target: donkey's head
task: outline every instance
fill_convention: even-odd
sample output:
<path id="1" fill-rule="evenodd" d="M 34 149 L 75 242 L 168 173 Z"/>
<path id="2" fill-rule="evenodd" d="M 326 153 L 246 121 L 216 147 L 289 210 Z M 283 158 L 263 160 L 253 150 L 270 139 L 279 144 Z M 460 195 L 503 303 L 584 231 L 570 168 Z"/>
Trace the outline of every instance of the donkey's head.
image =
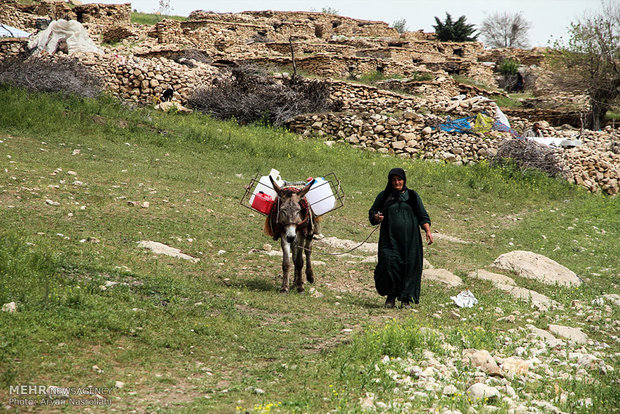
<path id="1" fill-rule="evenodd" d="M 310 182 L 299 192 L 283 189 L 269 176 L 273 187 L 276 192 L 279 199 L 279 206 L 277 222 L 284 230 L 284 234 L 281 235 L 282 238 L 286 238 L 287 242 L 291 243 L 295 240 L 296 234 L 297 226 L 303 222 L 303 218 L 301 214 L 302 209 L 299 202 L 303 199 L 310 189 L 314 181 Z"/>

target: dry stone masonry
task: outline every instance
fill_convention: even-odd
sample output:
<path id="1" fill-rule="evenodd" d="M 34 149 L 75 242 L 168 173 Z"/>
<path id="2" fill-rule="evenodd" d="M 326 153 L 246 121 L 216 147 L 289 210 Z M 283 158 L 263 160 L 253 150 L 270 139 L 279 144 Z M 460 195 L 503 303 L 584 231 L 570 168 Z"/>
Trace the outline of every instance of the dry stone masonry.
<path id="1" fill-rule="evenodd" d="M 493 67 L 504 58 L 519 61 L 526 75 L 526 85 L 539 95 L 550 87 L 549 75 L 545 68 L 545 49 L 486 49 L 478 42 L 457 43 L 436 41 L 433 34 L 420 31 L 400 33 L 383 22 L 362 20 L 316 12 L 257 11 L 237 13 L 192 12 L 186 21 L 164 19 L 151 26 L 131 23 L 131 4 L 106 5 L 44 0 L 25 5 L 13 0 L 0 0 L 0 22 L 34 33 L 52 19 L 78 20 L 87 29 L 90 36 L 104 51 L 103 55 L 79 53 L 72 55 L 103 78 L 108 91 L 123 100 L 141 104 L 154 104 L 164 90 L 171 87 L 175 91 L 173 100 L 182 105 L 196 88 L 212 86 L 214 80 L 228 76 L 222 65 L 252 63 L 274 68 L 276 78 L 284 78 L 292 69 L 291 46 L 298 70 L 328 79 L 332 100 L 340 104 L 339 112 L 301 115 L 287 122 L 290 130 L 305 137 L 315 137 L 344 142 L 359 148 L 404 158 L 418 158 L 460 164 L 473 163 L 493 158 L 504 140 L 512 136 L 496 131 L 484 134 L 446 133 L 436 127 L 447 119 L 474 116 L 479 113 L 496 114 L 497 106 L 491 99 L 507 95 L 498 87 L 498 79 Z M 562 124 L 567 123 L 577 126 L 580 111 L 587 103 L 581 96 L 566 94 L 557 98 L 578 108 L 569 112 L 557 108 L 558 99 L 545 102 L 544 96 L 537 96 L 520 108 L 504 110 L 516 130 L 523 131 L 534 121 L 549 120 L 543 123 L 545 136 L 579 138 L 585 145 L 569 149 L 555 148 L 563 162 L 567 179 L 594 192 L 618 194 L 620 175 L 620 145 L 617 141 L 618 130 L 580 131 Z M 4 38 L 0 40 L 0 59 L 20 54 L 27 48 L 24 39 Z M 385 79 L 373 86 L 357 82 L 366 74 L 381 74 Z M 456 80 L 452 75 L 462 75 L 485 88 Z M 44 53 L 35 59 L 55 59 Z"/>

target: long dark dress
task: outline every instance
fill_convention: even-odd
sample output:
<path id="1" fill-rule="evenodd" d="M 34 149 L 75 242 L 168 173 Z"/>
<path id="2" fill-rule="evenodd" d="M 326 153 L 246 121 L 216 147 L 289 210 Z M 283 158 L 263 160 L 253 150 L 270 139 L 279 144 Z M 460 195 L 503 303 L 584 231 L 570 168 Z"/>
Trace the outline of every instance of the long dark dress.
<path id="1" fill-rule="evenodd" d="M 399 199 L 388 207 L 387 211 L 383 211 L 384 218 L 381 224 L 378 248 L 378 262 L 374 273 L 375 285 L 378 293 L 383 296 L 393 296 L 404 302 L 414 301 L 419 303 L 421 279 L 423 264 L 423 246 L 419 227 L 425 223 L 431 223 L 430 218 L 424 207 L 421 199 L 418 194 L 411 190 L 407 190 L 399 195 Z M 380 192 L 369 212 L 369 219 L 374 225 L 373 215 L 382 210 L 383 192 Z"/>

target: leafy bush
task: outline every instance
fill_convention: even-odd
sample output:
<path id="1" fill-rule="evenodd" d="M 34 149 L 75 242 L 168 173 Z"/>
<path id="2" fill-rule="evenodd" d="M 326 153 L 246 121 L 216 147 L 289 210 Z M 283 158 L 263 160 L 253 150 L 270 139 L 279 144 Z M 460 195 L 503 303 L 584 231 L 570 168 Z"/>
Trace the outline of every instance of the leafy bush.
<path id="1" fill-rule="evenodd" d="M 241 124 L 260 122 L 276 126 L 282 126 L 288 120 L 297 115 L 304 113 L 325 111 L 333 108 L 333 104 L 329 100 L 329 85 L 323 81 L 302 79 L 298 77 L 286 78 L 279 80 L 267 75 L 258 67 L 246 65 L 232 69 L 231 78 L 225 81 L 221 81 L 213 87 L 197 89 L 188 100 L 189 106 L 219 119 L 235 119 Z"/>
<path id="2" fill-rule="evenodd" d="M 340 11 L 339 10 L 332 7 L 324 7 L 323 9 L 322 7 L 321 13 L 325 14 L 334 15 L 339 15 L 340 13 Z"/>
<path id="3" fill-rule="evenodd" d="M 479 34 L 474 34 L 475 30 L 475 25 L 466 23 L 466 18 L 464 15 L 460 17 L 454 22 L 450 14 L 446 12 L 446 18 L 443 23 L 437 16 L 435 19 L 437 24 L 433 26 L 438 40 L 443 41 L 461 42 L 470 41 L 475 41 Z"/>
<path id="4" fill-rule="evenodd" d="M 518 71 L 519 66 L 519 62 L 516 61 L 511 59 L 505 59 L 500 63 L 499 68 L 499 70 L 502 75 L 516 75 Z"/>
<path id="5" fill-rule="evenodd" d="M 54 60 L 42 59 L 27 59 L 24 54 L 16 57 L 4 60 L 0 65 L 0 83 L 17 87 L 23 87 L 35 92 L 60 92 L 65 94 L 91 98 L 99 96 L 102 91 L 102 83 L 101 79 L 76 60 L 63 56 L 56 56 Z"/>
<path id="6" fill-rule="evenodd" d="M 407 31 L 406 20 L 407 19 L 402 18 L 394 21 L 391 26 L 392 27 L 398 31 L 398 33 L 403 33 Z"/>

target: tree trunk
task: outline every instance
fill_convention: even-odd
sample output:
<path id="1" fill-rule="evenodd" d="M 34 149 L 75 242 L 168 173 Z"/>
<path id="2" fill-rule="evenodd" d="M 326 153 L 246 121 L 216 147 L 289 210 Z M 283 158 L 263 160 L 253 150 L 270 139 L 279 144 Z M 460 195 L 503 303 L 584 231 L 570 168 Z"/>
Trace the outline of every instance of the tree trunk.
<path id="1" fill-rule="evenodd" d="M 588 119 L 586 123 L 586 128 L 590 129 L 595 131 L 600 130 L 604 123 L 606 113 L 610 106 L 603 103 L 596 99 L 591 99 L 591 108 L 590 113 Z"/>

